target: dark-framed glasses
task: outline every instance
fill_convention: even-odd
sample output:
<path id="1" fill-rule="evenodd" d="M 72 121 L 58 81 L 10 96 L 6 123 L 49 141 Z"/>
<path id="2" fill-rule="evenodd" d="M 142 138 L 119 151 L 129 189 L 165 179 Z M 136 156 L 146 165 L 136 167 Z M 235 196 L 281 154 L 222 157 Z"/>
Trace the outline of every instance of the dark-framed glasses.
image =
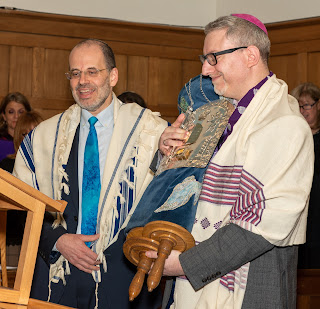
<path id="1" fill-rule="evenodd" d="M 245 48 L 247 48 L 247 46 L 243 46 L 241 47 L 240 47 L 229 49 L 214 53 L 209 53 L 205 55 L 199 55 L 199 58 L 202 64 L 207 60 L 208 63 L 212 66 L 216 65 L 217 63 L 217 56 L 225 54 L 232 53 L 237 50 Z"/>
<path id="2" fill-rule="evenodd" d="M 301 109 L 308 110 L 312 109 L 312 107 L 320 100 L 315 101 L 313 104 L 308 104 L 300 105 L 300 101 L 299 104 L 299 108 Z"/>
<path id="3" fill-rule="evenodd" d="M 106 69 L 107 68 L 103 69 L 90 68 L 84 71 L 76 70 L 72 70 L 65 73 L 66 77 L 70 80 L 73 79 L 80 79 L 82 73 L 83 73 L 88 77 L 97 77 L 101 71 L 106 70 Z"/>

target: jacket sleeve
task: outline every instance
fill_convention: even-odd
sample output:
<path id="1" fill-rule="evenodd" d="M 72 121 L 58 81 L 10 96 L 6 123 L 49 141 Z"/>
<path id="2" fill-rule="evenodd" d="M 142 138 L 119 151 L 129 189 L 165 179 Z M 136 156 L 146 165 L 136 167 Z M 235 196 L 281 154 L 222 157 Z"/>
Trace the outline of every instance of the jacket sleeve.
<path id="1" fill-rule="evenodd" d="M 266 240 L 261 236 L 246 230 L 234 224 L 229 224 L 219 229 L 213 236 L 190 249 L 180 255 L 180 262 L 186 276 L 195 290 L 198 290 L 213 281 L 251 261 L 262 254 L 272 249 L 273 245 Z"/>
<path id="2" fill-rule="evenodd" d="M 67 233 L 67 231 L 64 227 L 60 226 L 54 229 L 52 228 L 52 224 L 54 220 L 54 218 L 52 214 L 48 212 L 45 212 L 43 224 L 41 234 L 38 251 L 39 254 L 44 260 L 48 266 L 53 263 L 55 263 L 58 258 L 59 258 L 60 254 L 58 251 L 53 251 L 54 246 L 59 237 L 66 233 Z"/>

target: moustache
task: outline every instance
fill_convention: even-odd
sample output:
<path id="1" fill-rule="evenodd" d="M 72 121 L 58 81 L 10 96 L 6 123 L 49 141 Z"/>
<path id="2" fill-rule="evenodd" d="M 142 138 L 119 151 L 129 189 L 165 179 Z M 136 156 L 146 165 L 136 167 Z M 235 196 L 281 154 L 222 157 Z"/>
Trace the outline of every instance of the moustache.
<path id="1" fill-rule="evenodd" d="M 82 84 L 77 86 L 76 86 L 75 90 L 77 91 L 83 89 L 95 89 L 95 87 L 90 85 L 91 84 Z"/>

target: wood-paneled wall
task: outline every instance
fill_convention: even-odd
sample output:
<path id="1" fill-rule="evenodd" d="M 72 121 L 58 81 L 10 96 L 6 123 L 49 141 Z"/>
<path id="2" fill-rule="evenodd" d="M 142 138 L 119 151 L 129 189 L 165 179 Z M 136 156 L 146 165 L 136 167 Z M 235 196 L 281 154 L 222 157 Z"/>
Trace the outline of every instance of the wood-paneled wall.
<path id="1" fill-rule="evenodd" d="M 298 282 L 297 287 L 297 304 L 296 309 L 320 309 L 320 269 L 300 269 L 298 271 L 297 278 Z"/>
<path id="2" fill-rule="evenodd" d="M 32 106 L 47 118 L 68 108 L 73 102 L 69 87 L 69 83 L 64 74 L 68 69 L 68 56 L 71 49 L 81 40 L 87 38 L 95 38 L 107 41 L 114 51 L 119 72 L 119 81 L 114 90 L 117 94 L 127 90 L 135 91 L 143 96 L 152 110 L 159 111 L 166 120 L 173 121 L 177 114 L 177 96 L 184 83 L 201 72 L 201 65 L 197 56 L 202 53 L 204 35 L 203 30 L 122 22 L 108 20 L 16 11 L 0 10 L 0 99 L 9 92 L 20 91 L 30 99 Z M 287 82 L 290 91 L 300 83 L 310 81 L 320 86 L 320 17 L 266 25 L 272 45 L 269 66 L 276 75 Z M 309 277 L 304 273 L 299 273 L 298 308 L 318 308 L 318 289 L 304 288 L 304 283 Z M 311 295 L 315 306 L 311 305 Z"/>
<path id="3" fill-rule="evenodd" d="M 320 87 L 320 17 L 316 18 L 312 18 L 294 21 L 284 22 L 267 25 L 268 30 L 271 43 L 271 56 L 269 64 L 270 69 L 280 78 L 286 81 L 289 87 L 289 91 L 301 83 L 308 82 L 312 82 Z"/>
<path id="4" fill-rule="evenodd" d="M 85 38 L 97 38 L 108 42 L 114 51 L 119 72 L 119 81 L 114 90 L 117 95 L 126 90 L 135 91 L 143 96 L 152 110 L 160 111 L 165 119 L 173 121 L 177 114 L 177 96 L 184 83 L 201 72 L 201 65 L 197 56 L 202 53 L 204 35 L 202 30 L 167 26 L 122 22 L 109 20 L 7 10 L 0 10 L 0 99 L 10 91 L 20 91 L 29 98 L 34 108 L 46 118 L 64 110 L 73 103 L 68 81 L 64 75 L 68 68 L 68 55 L 73 46 Z M 267 26 L 272 45 L 269 65 L 271 70 L 288 83 L 290 91 L 301 82 L 311 81 L 320 86 L 320 17 L 302 20 L 271 24 Z"/>
<path id="5" fill-rule="evenodd" d="M 204 36 L 201 30 L 176 27 L 151 25 L 121 22 L 108 20 L 16 11 L 0 10 L 0 98 L 13 91 L 20 91 L 30 99 L 32 106 L 47 118 L 64 110 L 74 102 L 69 89 L 69 83 L 64 74 L 68 69 L 68 56 L 71 49 L 81 40 L 87 38 L 96 38 L 106 41 L 114 51 L 119 72 L 119 81 L 114 90 L 117 95 L 126 90 L 132 90 L 143 96 L 151 110 L 160 111 L 165 119 L 173 121 L 177 115 L 177 96 L 186 81 L 201 72 L 201 64 L 198 59 L 198 55 L 202 53 L 202 47 Z"/>

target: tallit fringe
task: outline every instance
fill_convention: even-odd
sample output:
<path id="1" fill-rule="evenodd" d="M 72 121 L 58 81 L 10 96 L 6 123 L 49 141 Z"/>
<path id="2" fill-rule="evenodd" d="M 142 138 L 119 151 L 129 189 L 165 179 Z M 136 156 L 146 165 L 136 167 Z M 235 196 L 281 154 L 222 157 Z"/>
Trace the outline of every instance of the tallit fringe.
<path id="1" fill-rule="evenodd" d="M 119 196 L 120 200 L 120 204 L 123 205 L 124 204 L 126 200 L 124 196 L 121 194 Z"/>
<path id="2" fill-rule="evenodd" d="M 59 167 L 58 171 L 67 182 L 69 181 L 69 177 L 67 173 L 66 173 L 64 168 L 63 167 Z"/>
<path id="3" fill-rule="evenodd" d="M 66 158 L 67 153 L 66 151 L 68 147 L 68 137 L 69 132 L 72 125 L 77 126 L 79 122 L 80 118 L 80 109 L 77 105 L 73 105 L 64 113 L 60 127 L 61 128 L 59 134 L 57 142 L 57 151 L 58 151 L 57 155 L 58 161 L 56 162 L 57 166 L 56 168 L 57 172 L 58 181 L 59 189 L 56 193 L 61 200 L 61 194 L 62 188 L 66 194 L 69 194 L 69 188 L 67 188 L 67 185 L 62 186 L 62 180 L 64 177 L 68 183 L 69 178 L 63 167 L 63 163 L 66 163 L 68 158 Z"/>
<path id="4" fill-rule="evenodd" d="M 104 272 L 107 272 L 107 261 L 105 256 L 104 255 L 103 253 L 102 255 L 102 261 Z"/>
<path id="5" fill-rule="evenodd" d="M 54 283 L 58 283 L 61 279 L 64 285 L 66 285 L 65 275 L 70 275 L 70 269 L 69 262 L 61 255 L 57 261 L 56 262 L 56 263 L 50 265 L 49 276 L 49 283 L 48 287 L 49 289 L 48 300 L 47 300 L 49 303 L 51 296 L 51 284 Z M 63 268 L 64 261 L 66 266 L 65 267 L 66 269 Z"/>
<path id="6" fill-rule="evenodd" d="M 138 155 L 138 147 L 133 147 L 131 152 L 130 159 L 126 163 L 124 170 L 119 178 L 118 183 L 116 187 L 116 193 L 111 206 L 112 208 L 113 214 L 109 215 L 104 223 L 101 221 L 100 231 L 101 243 L 103 245 L 98 254 L 98 258 L 102 263 L 104 273 L 108 270 L 106 257 L 104 256 L 103 252 L 107 247 L 113 239 L 113 237 L 115 226 L 115 219 L 119 219 L 119 215 L 117 207 L 117 201 L 119 197 L 119 199 L 121 206 L 124 206 L 127 201 L 125 197 L 121 192 L 121 184 L 126 185 L 132 190 L 135 191 L 136 176 L 132 183 L 128 178 L 129 169 L 132 168 L 134 175 L 136 175 L 135 169 L 139 160 Z M 100 270 L 98 276 L 98 281 L 101 282 L 101 277 Z M 135 192 L 133 193 L 135 196 Z"/>
<path id="7" fill-rule="evenodd" d="M 63 164 L 67 163 L 67 159 L 68 154 L 66 150 L 68 145 L 68 135 L 69 131 L 74 129 L 78 126 L 80 119 L 80 107 L 76 105 L 73 105 L 66 111 L 62 117 L 59 134 L 58 136 L 56 149 L 57 151 L 56 158 L 59 159 L 55 162 L 54 181 L 54 194 L 53 198 L 60 200 L 63 192 L 69 195 L 70 191 L 68 184 L 61 182 L 64 178 L 68 183 L 69 177 L 64 168 L 63 169 Z M 71 272 L 69 262 L 61 255 L 55 263 L 50 265 L 49 278 L 49 294 L 48 301 L 50 300 L 51 294 L 51 283 L 58 283 L 61 279 L 64 284 L 66 284 L 65 275 L 70 275 Z M 58 226 L 62 226 L 67 230 L 67 225 L 62 213 L 56 213 L 56 218 L 52 224 L 53 228 L 57 228 Z M 75 126 L 72 129 L 71 126 Z"/>
<path id="8" fill-rule="evenodd" d="M 60 184 L 59 191 L 57 192 L 59 196 L 59 199 L 61 199 L 62 191 L 67 195 L 71 194 L 70 193 L 69 185 L 67 183 L 63 182 L 62 181 L 64 177 L 68 183 L 69 178 L 67 174 L 63 168 L 61 166 L 58 170 L 59 174 L 59 178 L 61 178 L 61 182 Z"/>
<path id="9" fill-rule="evenodd" d="M 48 297 L 47 302 L 50 302 L 52 290 L 51 287 L 51 281 L 50 279 L 48 286 Z"/>
<path id="10" fill-rule="evenodd" d="M 117 203 L 116 201 L 114 208 L 114 216 L 117 220 L 119 217 L 119 215 L 117 207 Z M 112 230 L 114 230 L 114 220 L 112 220 Z"/>
<path id="11" fill-rule="evenodd" d="M 61 192 L 63 190 L 68 196 L 70 192 L 70 191 L 69 187 L 66 183 L 62 183 L 61 186 Z"/>
<path id="12" fill-rule="evenodd" d="M 62 213 L 56 213 L 56 218 L 53 223 L 52 226 L 54 229 L 61 225 L 62 226 L 66 229 L 67 229 L 67 226 L 66 221 L 65 221 Z"/>
<path id="13" fill-rule="evenodd" d="M 98 296 L 98 287 L 99 283 L 96 283 L 95 295 L 96 303 L 94 309 L 98 309 L 98 299 L 99 301 Z"/>
<path id="14" fill-rule="evenodd" d="M 128 175 L 126 174 L 124 174 L 122 181 L 123 184 L 127 184 L 129 188 L 131 188 L 133 191 L 134 187 L 134 182 L 132 182 L 128 179 Z M 133 168 L 134 173 L 135 171 L 134 166 L 130 166 L 130 167 L 127 167 L 129 168 L 131 167 L 132 168 Z"/>
<path id="15" fill-rule="evenodd" d="M 123 171 L 120 175 L 115 186 L 115 192 L 109 210 L 103 213 L 103 219 L 101 220 L 99 230 L 100 234 L 100 238 L 95 249 L 98 254 L 98 258 L 101 262 L 103 267 L 100 271 L 107 272 L 108 270 L 107 259 L 103 253 L 105 249 L 117 239 L 119 232 L 114 236 L 115 222 L 115 218 L 119 218 L 119 215 L 117 207 L 117 201 L 119 200 L 121 207 L 125 207 L 127 202 L 126 199 L 127 189 L 133 190 L 134 199 L 136 195 L 137 176 L 136 167 L 146 161 L 146 158 L 139 154 L 139 147 L 143 148 L 144 152 L 148 152 L 153 149 L 147 144 L 144 144 L 140 134 L 137 139 L 135 147 L 134 146 L 128 159 L 125 165 Z M 92 273 L 93 277 L 96 282 L 96 308 L 98 308 L 98 287 L 101 280 L 101 272 L 99 271 Z M 141 132 L 156 136 L 157 132 L 153 130 L 144 130 Z M 134 175 L 133 181 L 130 181 L 129 176 L 131 171 L 133 171 Z M 155 128 L 161 122 L 156 121 Z M 121 183 L 123 188 L 128 188 L 121 191 Z"/>

